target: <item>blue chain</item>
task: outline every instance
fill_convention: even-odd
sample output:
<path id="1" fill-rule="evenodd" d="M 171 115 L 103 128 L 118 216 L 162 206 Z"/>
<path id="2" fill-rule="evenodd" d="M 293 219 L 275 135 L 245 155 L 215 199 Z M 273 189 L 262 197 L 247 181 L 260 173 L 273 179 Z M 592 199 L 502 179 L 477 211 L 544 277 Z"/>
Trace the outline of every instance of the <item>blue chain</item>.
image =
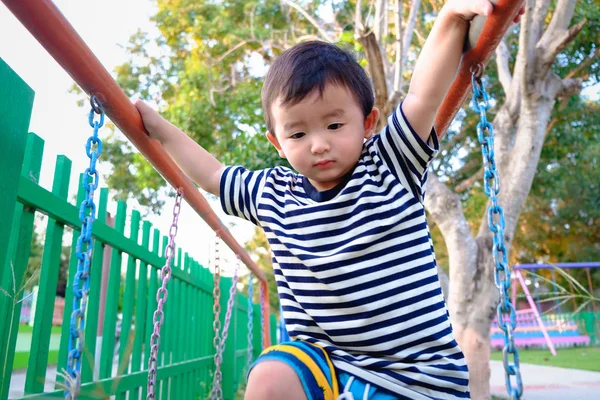
<path id="1" fill-rule="evenodd" d="M 490 205 L 488 209 L 488 222 L 493 239 L 492 253 L 495 265 L 494 277 L 496 285 L 500 292 L 500 301 L 497 307 L 497 317 L 498 323 L 504 334 L 503 358 L 507 390 L 512 399 L 520 400 L 523 392 L 518 351 L 515 345 L 513 333 L 516 327 L 516 316 L 515 309 L 510 300 L 509 292 L 511 276 L 507 252 L 504 242 L 505 219 L 502 207 L 498 203 L 498 195 L 500 191 L 500 182 L 494 154 L 494 132 L 492 124 L 487 120 L 486 112 L 489 108 L 489 97 L 485 90 L 483 83 L 477 75 L 483 69 L 479 68 L 472 73 L 473 98 L 472 103 L 475 110 L 480 116 L 480 121 L 477 126 L 478 141 L 481 145 L 484 168 L 484 192 L 490 199 Z M 511 384 L 511 375 L 516 378 L 516 388 Z M 513 364 L 509 361 L 510 355 L 513 355 Z"/>
<path id="2" fill-rule="evenodd" d="M 81 359 L 84 343 L 85 314 L 90 283 L 89 276 L 93 245 L 92 240 L 92 228 L 96 213 L 96 207 L 93 197 L 99 183 L 99 175 L 96 169 L 96 164 L 102 151 L 102 143 L 98 136 L 98 129 L 104 125 L 104 112 L 94 95 L 90 100 L 91 106 L 88 121 L 93 130 L 93 135 L 88 138 L 86 146 L 86 153 L 90 160 L 89 167 L 85 170 L 82 185 L 86 192 L 86 196 L 80 206 L 79 217 L 82 224 L 80 235 L 76 243 L 77 269 L 73 284 L 73 308 L 70 324 L 70 334 L 68 348 L 67 372 L 70 376 L 66 381 L 65 398 L 77 398 L 80 383 Z M 99 121 L 94 121 L 94 114 L 99 114 Z"/>

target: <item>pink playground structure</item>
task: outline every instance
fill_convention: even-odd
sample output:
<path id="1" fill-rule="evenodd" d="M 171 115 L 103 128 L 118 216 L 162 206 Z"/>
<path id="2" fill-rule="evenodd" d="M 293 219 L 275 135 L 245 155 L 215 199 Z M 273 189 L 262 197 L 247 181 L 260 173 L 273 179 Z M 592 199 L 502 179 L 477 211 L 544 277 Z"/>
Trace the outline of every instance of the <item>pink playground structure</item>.
<path id="1" fill-rule="evenodd" d="M 517 327 L 513 333 L 517 347 L 547 347 L 553 355 L 556 355 L 556 347 L 585 346 L 591 344 L 590 336 L 581 333 L 576 321 L 568 314 L 557 313 L 553 314 L 541 315 L 539 305 L 535 300 L 528 288 L 526 281 L 521 271 L 553 268 L 558 267 L 562 269 L 585 268 L 588 275 L 589 291 L 593 292 L 589 269 L 600 267 L 600 263 L 559 263 L 554 265 L 544 264 L 518 264 L 514 266 L 514 279 L 518 281 L 525 295 L 528 307 L 516 310 Z M 493 321 L 491 332 L 491 346 L 495 349 L 502 348 L 504 344 L 504 334 L 498 324 L 497 320 Z M 516 282 L 512 286 L 512 304 L 517 305 L 517 287 Z"/>

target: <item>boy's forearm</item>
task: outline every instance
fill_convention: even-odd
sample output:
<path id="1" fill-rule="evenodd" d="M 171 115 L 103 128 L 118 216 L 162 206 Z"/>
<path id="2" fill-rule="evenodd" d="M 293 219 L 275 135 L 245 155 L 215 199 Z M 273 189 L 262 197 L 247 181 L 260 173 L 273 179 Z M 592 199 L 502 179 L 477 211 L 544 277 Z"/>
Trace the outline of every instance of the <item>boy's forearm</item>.
<path id="1" fill-rule="evenodd" d="M 434 122 L 436 114 L 444 99 L 455 77 L 462 55 L 463 46 L 469 23 L 455 14 L 450 12 L 444 7 L 437 18 L 415 65 L 409 89 L 403 108 L 411 125 L 423 139 L 428 137 Z M 412 108 L 419 112 L 412 112 L 405 107 Z"/>
<path id="2" fill-rule="evenodd" d="M 203 189 L 217 196 L 220 196 L 220 177 L 224 167 L 215 157 L 203 148 L 182 131 L 164 119 L 164 125 L 159 128 L 165 130 L 165 135 L 168 139 L 161 141 L 165 149 L 184 173 Z"/>

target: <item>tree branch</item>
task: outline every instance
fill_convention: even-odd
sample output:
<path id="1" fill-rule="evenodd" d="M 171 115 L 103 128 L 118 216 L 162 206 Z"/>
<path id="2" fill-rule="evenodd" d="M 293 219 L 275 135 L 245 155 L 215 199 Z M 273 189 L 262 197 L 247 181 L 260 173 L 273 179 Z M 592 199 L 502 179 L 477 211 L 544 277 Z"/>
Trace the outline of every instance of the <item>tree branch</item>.
<path id="1" fill-rule="evenodd" d="M 319 24 L 315 18 L 314 18 L 305 10 L 302 7 L 290 0 L 283 0 L 284 3 L 298 11 L 301 14 L 316 28 L 322 38 L 326 41 L 332 43 L 333 41 L 329 35 Z"/>
<path id="2" fill-rule="evenodd" d="M 533 77 L 535 50 L 536 39 L 535 41 L 532 35 L 533 24 L 535 0 L 526 0 L 525 12 L 521 20 L 521 28 L 519 40 L 519 47 L 515 71 L 518 76 L 525 91 L 530 87 L 527 80 Z"/>
<path id="3" fill-rule="evenodd" d="M 508 95 L 512 81 L 512 77 L 509 66 L 509 62 L 510 52 L 506 44 L 505 40 L 502 40 L 496 49 L 496 60 L 498 71 L 498 77 L 501 84 L 506 95 Z"/>
<path id="4" fill-rule="evenodd" d="M 440 182 L 438 177 L 430 173 L 426 186 L 425 206 L 428 211 L 446 239 L 451 238 L 460 241 L 473 241 L 472 232 L 462 210 L 461 201 L 458 195 L 452 192 L 444 183 Z"/>
<path id="5" fill-rule="evenodd" d="M 534 0 L 535 4 L 533 10 L 532 21 L 530 27 L 530 36 L 531 44 L 536 44 L 542 38 L 543 31 L 547 17 L 550 0 Z"/>
<path id="6" fill-rule="evenodd" d="M 362 11 L 361 13 L 362 6 L 362 2 L 361 0 L 357 0 L 355 12 L 355 37 L 359 37 L 361 32 L 365 30 L 365 27 L 362 21 Z"/>
<path id="7" fill-rule="evenodd" d="M 579 73 L 588 69 L 589 66 L 597 60 L 600 56 L 600 47 L 596 47 L 596 49 L 594 53 L 588 58 L 583 62 L 579 64 L 577 68 L 570 72 L 565 76 L 565 79 L 569 79 L 578 77 Z M 587 76 L 581 78 L 586 79 L 587 79 Z"/>
<path id="8" fill-rule="evenodd" d="M 413 2 L 406 27 L 404 31 L 403 42 L 402 48 L 403 48 L 402 60 L 401 62 L 403 66 L 406 65 L 407 56 L 412 40 L 413 33 L 415 29 L 416 24 L 417 14 L 422 0 L 413 0 Z"/>
<path id="9" fill-rule="evenodd" d="M 376 38 L 378 42 L 381 42 L 384 35 L 385 23 L 385 16 L 387 9 L 387 0 L 376 0 L 375 7 L 375 18 L 373 24 L 373 29 Z"/>
<path id="10" fill-rule="evenodd" d="M 240 48 L 249 43 L 248 41 L 244 40 L 239 43 L 228 50 L 224 53 L 218 58 L 216 59 L 214 63 L 215 65 L 221 63 L 225 58 L 236 50 Z"/>
<path id="11" fill-rule="evenodd" d="M 382 114 L 380 121 L 381 124 L 385 123 L 389 111 L 387 86 L 383 57 L 381 53 L 379 45 L 375 37 L 375 35 L 372 31 L 366 34 L 359 32 L 357 39 L 364 48 L 367 56 L 369 70 L 374 87 L 375 95 L 375 106 L 381 110 Z"/>
<path id="12" fill-rule="evenodd" d="M 564 31 L 568 29 L 574 12 L 575 6 L 577 0 L 558 0 L 552 18 L 543 36 L 549 37 L 553 37 L 558 33 Z M 548 39 L 542 38 L 542 42 L 543 41 Z M 543 18 L 547 17 L 544 14 Z"/>
<path id="13" fill-rule="evenodd" d="M 560 31 L 548 36 L 544 35 L 544 40 L 540 40 L 537 49 L 540 53 L 542 53 L 539 59 L 539 69 L 541 72 L 541 76 L 545 75 L 555 60 L 557 55 L 570 43 L 571 43 L 583 28 L 588 21 L 584 19 L 575 25 L 566 30 Z"/>
<path id="14" fill-rule="evenodd" d="M 561 79 L 561 86 L 557 93 L 557 98 L 567 98 L 577 94 L 581 92 L 583 88 L 583 84 L 582 80 L 578 78 L 572 79 Z"/>
<path id="15" fill-rule="evenodd" d="M 395 25 L 395 51 L 396 49 L 394 68 L 394 75 L 393 79 L 392 92 L 387 102 L 395 105 L 401 96 L 402 76 L 403 65 L 402 63 L 403 45 L 402 41 L 403 31 L 402 21 L 403 9 L 403 0 L 396 0 Z"/>
<path id="16" fill-rule="evenodd" d="M 454 191 L 456 193 L 462 193 L 470 188 L 475 182 L 480 180 L 483 179 L 484 172 L 484 168 L 482 167 L 474 174 L 470 177 L 464 180 L 455 186 Z"/>

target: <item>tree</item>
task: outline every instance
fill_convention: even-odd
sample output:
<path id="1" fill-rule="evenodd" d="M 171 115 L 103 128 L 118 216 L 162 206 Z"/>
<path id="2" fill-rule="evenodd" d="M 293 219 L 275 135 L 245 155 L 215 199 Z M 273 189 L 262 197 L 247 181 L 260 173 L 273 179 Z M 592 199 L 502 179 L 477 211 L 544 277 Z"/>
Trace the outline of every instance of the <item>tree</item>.
<path id="1" fill-rule="evenodd" d="M 580 57 L 584 65 L 594 65 L 599 51 L 596 45 L 586 46 L 583 42 L 569 54 L 564 51 L 585 27 L 586 19 L 581 17 L 578 24 L 569 26 L 574 14 L 575 1 L 558 1 L 553 10 L 547 1 L 530 2 L 521 25 L 517 54 L 511 73 L 508 46 L 501 45 L 495 56 L 499 80 L 504 94 L 498 102 L 493 122 L 497 137 L 495 147 L 500 175 L 503 179 L 503 187 L 500 197 L 506 217 L 505 241 L 508 246 L 512 243 L 520 214 L 532 184 L 538 165 L 547 130 L 556 102 L 579 93 L 582 88 L 581 69 L 571 64 L 572 71 L 565 68 L 573 57 Z M 489 397 L 489 325 L 494 317 L 498 296 L 494 287 L 491 249 L 492 241 L 485 212 L 478 229 L 472 230 L 467 223 L 458 194 L 454 193 L 436 177 L 429 181 L 427 206 L 445 238 L 449 254 L 451 288 L 449 296 L 449 307 L 456 336 L 467 358 L 470 368 L 472 395 L 476 399 Z M 585 12 L 592 16 L 594 12 L 590 3 L 584 3 L 576 10 L 583 17 Z M 598 27 L 592 23 L 592 31 L 597 32 Z"/>
<path id="2" fill-rule="evenodd" d="M 164 115 L 226 163 L 242 163 L 252 169 L 273 166 L 276 156 L 262 136 L 259 93 L 260 82 L 266 66 L 282 51 L 298 41 L 318 38 L 354 48 L 373 79 L 377 105 L 387 116 L 406 92 L 412 65 L 442 3 L 438 0 L 405 2 L 373 1 L 246 1 L 214 2 L 183 0 L 159 0 L 155 21 L 162 34 L 156 43 L 163 53 L 160 57 L 149 54 L 151 40 L 142 32 L 134 36 L 129 46 L 133 61 L 117 69 L 119 80 L 130 96 L 137 94 L 158 104 Z M 564 119 L 564 130 L 579 125 L 597 105 L 584 102 L 579 96 L 583 84 L 596 84 L 598 80 L 599 30 L 597 7 L 592 0 L 581 0 L 575 10 L 576 0 L 529 0 L 521 26 L 513 28 L 498 47 L 495 63 L 489 65 L 485 81 L 494 101 L 490 113 L 496 132 L 495 152 L 502 182 L 500 198 L 506 217 L 505 242 L 509 249 L 515 240 L 518 224 L 537 171 L 548 166 L 539 164 L 544 144 L 554 148 L 553 136 L 564 107 L 581 110 L 570 119 Z M 447 264 L 451 284 L 448 293 L 448 304 L 455 333 L 470 366 L 472 396 L 475 400 L 489 398 L 489 331 L 498 301 L 497 290 L 494 286 L 491 248 L 492 242 L 487 223 L 486 200 L 476 183 L 482 174 L 481 156 L 474 132 L 477 115 L 466 107 L 448 134 L 428 183 L 426 205 L 434 225 L 434 241 L 439 242 L 438 231 L 443 237 L 447 256 L 440 260 Z M 148 179 L 143 164 L 126 148 L 121 158 L 131 167 L 125 180 Z M 530 203 L 534 211 L 556 203 L 565 193 L 557 187 L 555 193 L 539 192 L 544 201 Z M 574 181 L 572 177 L 562 168 L 560 178 Z M 535 223 L 535 216 L 525 212 L 526 222 Z"/>

